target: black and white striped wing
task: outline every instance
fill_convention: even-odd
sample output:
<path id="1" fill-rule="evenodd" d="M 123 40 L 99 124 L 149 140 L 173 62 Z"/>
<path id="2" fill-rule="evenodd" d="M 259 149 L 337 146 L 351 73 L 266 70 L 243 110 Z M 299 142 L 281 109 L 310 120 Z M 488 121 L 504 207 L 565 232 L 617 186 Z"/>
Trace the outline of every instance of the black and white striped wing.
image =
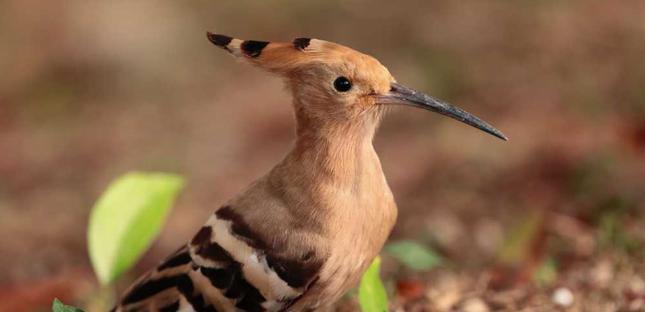
<path id="1" fill-rule="evenodd" d="M 300 257 L 282 257 L 267 240 L 253 230 L 231 207 L 225 206 L 218 210 L 198 232 L 187 246 L 179 250 L 129 291 L 122 301 L 122 307 L 132 307 L 133 309 L 121 309 L 120 311 L 169 311 L 173 309 L 184 311 L 285 311 L 293 304 L 315 283 L 323 262 L 314 256 L 314 251 L 306 252 Z"/>
<path id="2" fill-rule="evenodd" d="M 164 312 L 177 311 L 218 311 L 213 306 L 196 286 L 192 278 L 190 272 L 195 268 L 191 258 L 188 246 L 184 246 L 178 250 L 165 260 L 157 268 L 143 276 L 126 292 L 118 306 L 113 309 L 115 311 L 160 311 Z"/>

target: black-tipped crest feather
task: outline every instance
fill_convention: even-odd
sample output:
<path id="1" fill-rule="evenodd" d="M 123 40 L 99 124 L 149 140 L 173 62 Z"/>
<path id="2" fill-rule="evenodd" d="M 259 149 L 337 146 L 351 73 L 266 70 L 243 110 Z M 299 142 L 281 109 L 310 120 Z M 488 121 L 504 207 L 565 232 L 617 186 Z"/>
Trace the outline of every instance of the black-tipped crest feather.
<path id="1" fill-rule="evenodd" d="M 229 51 L 230 53 L 230 49 L 228 47 L 228 46 L 233 39 L 233 38 L 228 36 L 219 34 L 215 34 L 208 32 L 207 31 L 207 36 L 209 40 L 210 41 L 215 45 L 225 49 Z"/>
<path id="2" fill-rule="evenodd" d="M 258 57 L 261 53 L 264 48 L 269 44 L 269 42 L 252 40 L 245 40 L 241 45 L 241 50 L 247 55 L 251 57 Z"/>
<path id="3" fill-rule="evenodd" d="M 297 38 L 293 40 L 293 43 L 294 47 L 300 50 L 304 50 L 309 46 L 311 39 L 312 38 Z"/>

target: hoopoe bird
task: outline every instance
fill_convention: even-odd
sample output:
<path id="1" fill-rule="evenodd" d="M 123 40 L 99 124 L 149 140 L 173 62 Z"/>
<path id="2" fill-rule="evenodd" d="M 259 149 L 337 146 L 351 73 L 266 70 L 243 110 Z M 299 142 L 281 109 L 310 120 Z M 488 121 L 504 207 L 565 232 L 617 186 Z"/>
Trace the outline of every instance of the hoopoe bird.
<path id="1" fill-rule="evenodd" d="M 299 38 L 287 43 L 235 39 L 224 35 L 207 33 L 209 41 L 239 59 L 283 77 L 292 96 L 297 124 L 297 138 L 293 148 L 280 163 L 238 195 L 216 210 L 191 240 L 155 268 L 139 279 L 120 299 L 115 311 L 325 311 L 350 288 L 355 286 L 368 266 L 382 248 L 395 223 L 397 208 L 372 142 L 376 129 L 386 109 L 392 105 L 408 105 L 443 114 L 507 141 L 502 133 L 487 123 L 461 109 L 399 84 L 384 66 L 374 58 L 338 44 L 317 39 Z"/>

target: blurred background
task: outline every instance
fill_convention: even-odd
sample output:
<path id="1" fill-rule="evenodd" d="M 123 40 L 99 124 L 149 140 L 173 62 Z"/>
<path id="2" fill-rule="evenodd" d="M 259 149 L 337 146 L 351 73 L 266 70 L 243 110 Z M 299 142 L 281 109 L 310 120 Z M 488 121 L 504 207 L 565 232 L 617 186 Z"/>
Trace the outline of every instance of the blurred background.
<path id="1" fill-rule="evenodd" d="M 278 78 L 237 62 L 207 41 L 206 30 L 248 39 L 288 41 L 296 37 L 314 37 L 341 43 L 377 57 L 402 83 L 458 105 L 492 123 L 511 138 L 506 143 L 450 119 L 408 108 L 396 108 L 386 118 L 374 142 L 401 213 L 391 239 L 420 242 L 445 258 L 444 265 L 423 273 L 406 269 L 385 258 L 384 276 L 397 311 L 495 311 L 500 310 L 643 311 L 645 294 L 645 1 L 632 1 L 366 1 L 74 1 L 0 0 L 0 269 L 0 311 L 47 311 L 54 296 L 82 306 L 98 287 L 87 256 L 85 233 L 90 207 L 112 179 L 132 169 L 182 173 L 188 182 L 159 238 L 121 287 L 190 238 L 210 212 L 280 160 L 294 141 L 294 124 L 289 97 Z M 338 309 L 352 310 L 356 306 L 349 298 Z"/>

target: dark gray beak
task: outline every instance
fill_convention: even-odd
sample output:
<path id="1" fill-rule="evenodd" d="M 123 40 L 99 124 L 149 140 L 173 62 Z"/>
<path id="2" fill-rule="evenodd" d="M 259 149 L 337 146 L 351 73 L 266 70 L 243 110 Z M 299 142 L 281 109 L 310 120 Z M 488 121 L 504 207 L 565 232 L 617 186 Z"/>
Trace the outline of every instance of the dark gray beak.
<path id="1" fill-rule="evenodd" d="M 479 129 L 503 140 L 507 141 L 508 139 L 503 133 L 486 122 L 471 114 L 455 106 L 438 100 L 425 94 L 406 87 L 397 83 L 392 83 L 390 92 L 385 95 L 378 96 L 377 100 L 379 104 L 399 104 L 408 105 L 421 108 L 441 114 L 457 120 Z"/>

